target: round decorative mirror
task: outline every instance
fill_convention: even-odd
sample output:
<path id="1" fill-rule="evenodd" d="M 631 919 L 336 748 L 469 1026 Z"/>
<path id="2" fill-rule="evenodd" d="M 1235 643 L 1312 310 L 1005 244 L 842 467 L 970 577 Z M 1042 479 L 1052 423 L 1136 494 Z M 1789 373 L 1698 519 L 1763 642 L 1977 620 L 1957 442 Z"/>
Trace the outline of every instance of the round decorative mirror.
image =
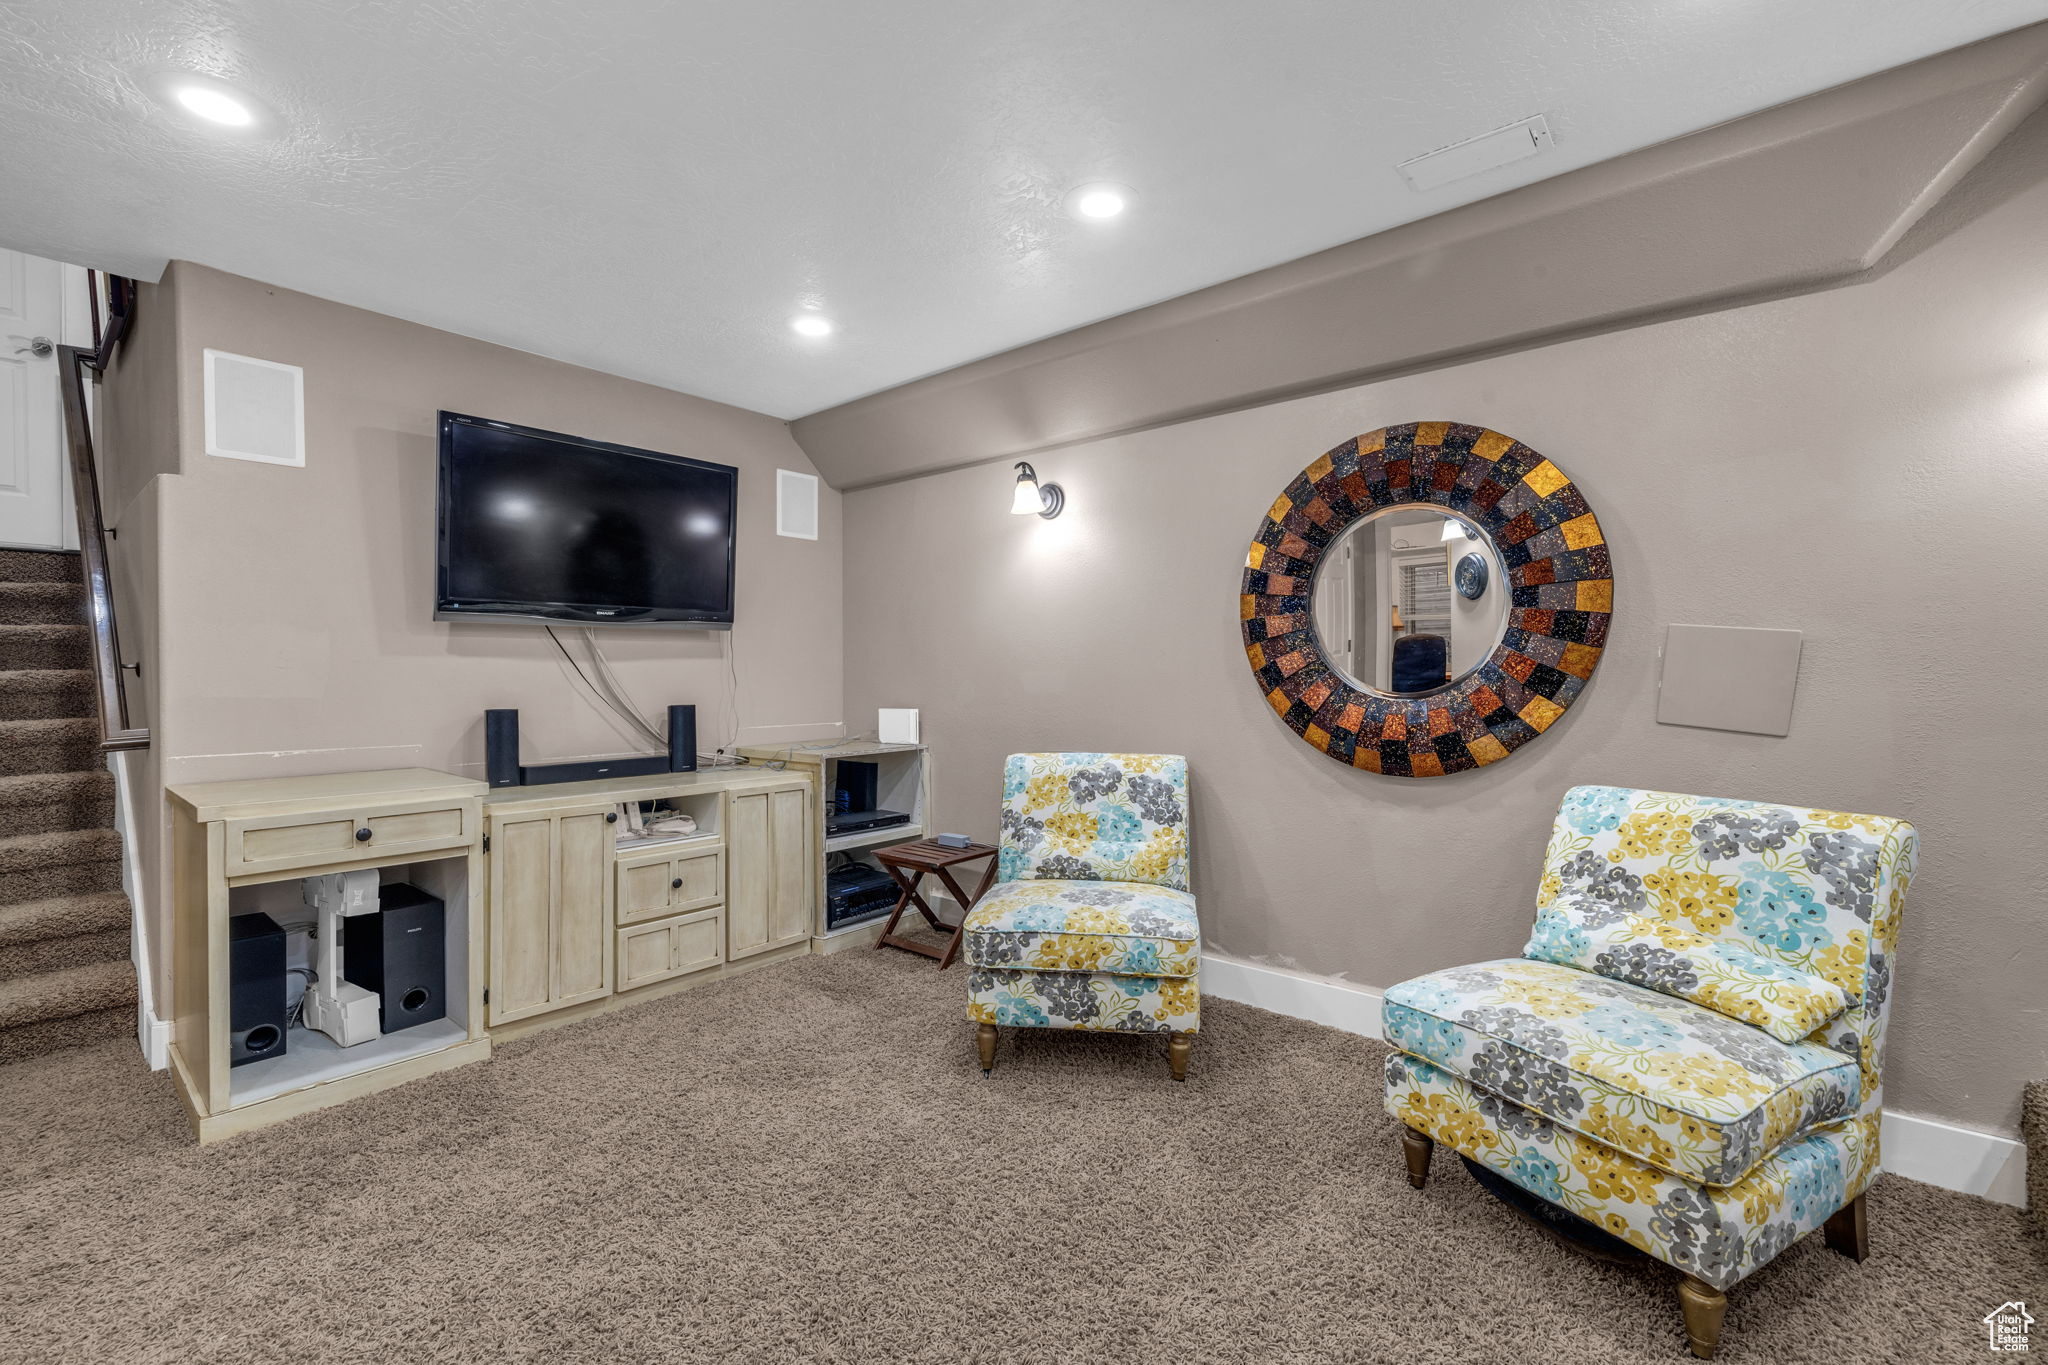
<path id="1" fill-rule="evenodd" d="M 1576 487 L 1552 462 L 1510 437 L 1468 423 L 1424 422 L 1386 428 L 1337 446 L 1303 471 L 1272 506 L 1247 557 L 1239 609 L 1249 661 L 1268 702 L 1289 726 L 1329 757 L 1369 771 L 1412 777 L 1437 776 L 1494 762 L 1549 728 L 1584 688 L 1604 648 L 1612 606 L 1612 564 L 1597 520 Z"/>

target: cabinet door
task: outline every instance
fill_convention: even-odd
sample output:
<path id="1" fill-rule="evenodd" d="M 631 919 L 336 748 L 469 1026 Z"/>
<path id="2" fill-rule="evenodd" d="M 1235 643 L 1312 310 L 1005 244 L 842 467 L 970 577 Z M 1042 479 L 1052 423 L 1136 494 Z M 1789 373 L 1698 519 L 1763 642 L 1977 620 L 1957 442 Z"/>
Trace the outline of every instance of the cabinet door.
<path id="1" fill-rule="evenodd" d="M 670 913 L 673 875 L 670 858 L 634 864 L 621 864 L 618 869 L 617 908 L 618 924 L 624 925 L 661 917 Z"/>
<path id="2" fill-rule="evenodd" d="M 721 904 L 725 893 L 724 856 L 720 849 L 676 857 L 670 865 L 670 904 L 673 910 L 680 912 L 709 908 Z"/>
<path id="3" fill-rule="evenodd" d="M 717 912 L 700 912 L 628 927 L 618 931 L 617 989 L 622 992 L 717 965 L 722 961 L 722 926 Z"/>
<path id="4" fill-rule="evenodd" d="M 551 1009 L 551 969 L 554 821 L 544 815 L 510 820 L 492 820 L 489 858 L 491 959 L 489 1021 L 495 1025 Z"/>
<path id="5" fill-rule="evenodd" d="M 663 920 L 618 930 L 617 989 L 623 992 L 670 977 L 674 966 L 674 926 L 672 921 Z"/>
<path id="6" fill-rule="evenodd" d="M 551 1004 L 560 1007 L 602 997 L 611 993 L 612 871 L 614 844 L 611 826 L 604 820 L 609 809 L 559 815 L 556 903 Z"/>
<path id="7" fill-rule="evenodd" d="M 728 959 L 736 959 L 810 937 L 812 925 L 808 784 L 794 784 L 787 787 L 732 797 L 727 845 L 727 909 Z"/>
<path id="8" fill-rule="evenodd" d="M 727 910 L 728 958 L 735 960 L 768 948 L 770 941 L 769 909 L 772 857 L 768 793 L 751 793 L 730 797 L 727 842 L 728 866 Z"/>
<path id="9" fill-rule="evenodd" d="M 775 790 L 768 794 L 772 857 L 770 871 L 768 917 L 772 945 L 809 938 L 812 927 L 808 786 Z"/>

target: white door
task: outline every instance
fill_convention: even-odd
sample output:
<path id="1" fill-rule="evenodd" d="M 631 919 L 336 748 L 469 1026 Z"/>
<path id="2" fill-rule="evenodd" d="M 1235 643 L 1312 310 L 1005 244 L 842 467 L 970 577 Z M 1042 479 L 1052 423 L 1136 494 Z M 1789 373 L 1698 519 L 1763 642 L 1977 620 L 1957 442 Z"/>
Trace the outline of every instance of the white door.
<path id="1" fill-rule="evenodd" d="M 64 548 L 77 542 L 67 478 L 58 360 L 55 354 L 36 355 L 35 338 L 46 338 L 52 347 L 67 340 L 65 292 L 70 277 L 84 275 L 52 261 L 0 248 L 0 546 Z"/>

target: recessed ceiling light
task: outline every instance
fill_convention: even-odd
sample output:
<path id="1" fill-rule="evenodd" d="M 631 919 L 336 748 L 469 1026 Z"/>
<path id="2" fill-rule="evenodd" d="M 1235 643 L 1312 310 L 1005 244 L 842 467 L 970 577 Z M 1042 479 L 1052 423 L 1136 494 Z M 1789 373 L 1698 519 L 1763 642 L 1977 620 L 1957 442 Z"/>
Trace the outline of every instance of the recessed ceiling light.
<path id="1" fill-rule="evenodd" d="M 1067 202 L 1069 212 L 1079 218 L 1098 221 L 1115 218 L 1123 214 L 1129 205 L 1130 191 L 1124 186 L 1107 182 L 1080 186 L 1069 194 Z"/>
<path id="2" fill-rule="evenodd" d="M 174 97 L 181 106 L 194 115 L 212 122 L 235 127 L 246 127 L 254 122 L 254 114 L 246 104 L 223 91 L 209 86 L 187 85 L 175 89 Z"/>
<path id="3" fill-rule="evenodd" d="M 834 324 L 828 319 L 813 312 L 797 315 L 790 323 L 792 330 L 805 337 L 819 338 L 829 335 L 834 329 Z"/>
<path id="4" fill-rule="evenodd" d="M 169 71 L 154 76 L 148 83 L 158 97 L 181 112 L 221 128 L 245 131 L 261 131 L 274 121 L 261 102 L 217 78 L 189 71 Z"/>

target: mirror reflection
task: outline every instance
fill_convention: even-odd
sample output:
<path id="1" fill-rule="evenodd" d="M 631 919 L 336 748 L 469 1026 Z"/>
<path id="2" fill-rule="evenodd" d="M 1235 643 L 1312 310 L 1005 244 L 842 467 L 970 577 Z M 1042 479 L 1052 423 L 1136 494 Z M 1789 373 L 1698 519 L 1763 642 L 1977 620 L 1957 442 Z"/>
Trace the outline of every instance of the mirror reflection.
<path id="1" fill-rule="evenodd" d="M 1390 508 L 1351 524 L 1321 557 L 1312 589 L 1312 621 L 1327 659 L 1355 686 L 1393 695 L 1416 695 L 1444 687 L 1482 664 L 1504 635 L 1512 593 L 1491 538 L 1465 519 L 1430 506 Z"/>

